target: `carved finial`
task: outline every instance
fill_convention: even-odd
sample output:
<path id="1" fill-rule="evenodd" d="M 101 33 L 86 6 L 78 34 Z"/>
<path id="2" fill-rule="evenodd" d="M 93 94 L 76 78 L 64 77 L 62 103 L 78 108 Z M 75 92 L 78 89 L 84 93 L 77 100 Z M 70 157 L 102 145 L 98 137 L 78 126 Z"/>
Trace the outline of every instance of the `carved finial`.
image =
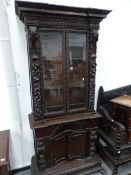
<path id="1" fill-rule="evenodd" d="M 35 26 L 30 26 L 29 25 L 28 30 L 30 34 L 31 46 L 31 48 L 36 48 L 37 50 L 38 46 L 37 43 L 38 45 L 37 40 L 38 40 L 37 31 L 37 27 Z"/>
<path id="2" fill-rule="evenodd" d="M 29 30 L 31 33 L 36 33 L 37 29 L 36 26 L 31 26 L 30 25 Z"/>

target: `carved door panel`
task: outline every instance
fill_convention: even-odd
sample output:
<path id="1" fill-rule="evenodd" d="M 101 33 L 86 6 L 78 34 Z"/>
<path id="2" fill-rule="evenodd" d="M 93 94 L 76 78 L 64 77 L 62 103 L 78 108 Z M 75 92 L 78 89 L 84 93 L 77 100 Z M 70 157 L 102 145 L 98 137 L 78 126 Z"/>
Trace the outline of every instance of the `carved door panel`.
<path id="1" fill-rule="evenodd" d="M 85 145 L 86 141 L 86 132 L 76 132 L 69 134 L 67 138 L 67 146 L 68 158 L 70 159 L 81 158 L 85 156 L 86 150 L 85 146 L 86 144 Z"/>
<path id="2" fill-rule="evenodd" d="M 52 143 L 50 139 L 47 139 L 45 142 L 45 158 L 46 166 L 49 167 L 53 165 L 54 164 L 53 160 L 52 151 L 51 152 L 52 148 L 52 144 L 50 143 Z"/>
<path id="3" fill-rule="evenodd" d="M 69 160 L 80 158 L 84 158 L 89 155 L 90 147 L 90 131 L 89 129 L 85 129 L 85 125 L 83 125 L 88 123 L 88 121 L 85 122 L 76 122 L 63 125 L 59 125 L 55 127 L 51 128 L 49 127 L 44 130 L 44 133 L 46 133 L 46 137 L 45 135 L 42 139 L 36 139 L 35 144 L 36 151 L 37 155 L 37 160 L 39 168 L 40 169 L 42 169 L 46 167 L 50 167 L 57 164 L 58 163 L 68 159 Z M 39 130 L 39 133 L 43 131 Z M 37 136 L 39 135 L 39 138 L 40 136 L 37 132 Z"/>
<path id="4" fill-rule="evenodd" d="M 52 139 L 51 146 L 52 157 L 54 164 L 58 164 L 57 163 L 62 161 L 66 159 L 66 139 L 65 135 L 60 135 L 62 136 L 58 136 Z"/>
<path id="5" fill-rule="evenodd" d="M 35 146 L 36 144 L 37 160 L 39 167 L 39 168 L 41 167 L 42 169 L 42 166 L 49 167 L 58 163 L 66 159 L 66 139 L 65 135 L 60 135 L 53 138 L 48 138 L 43 140 L 45 141 L 36 141 Z"/>

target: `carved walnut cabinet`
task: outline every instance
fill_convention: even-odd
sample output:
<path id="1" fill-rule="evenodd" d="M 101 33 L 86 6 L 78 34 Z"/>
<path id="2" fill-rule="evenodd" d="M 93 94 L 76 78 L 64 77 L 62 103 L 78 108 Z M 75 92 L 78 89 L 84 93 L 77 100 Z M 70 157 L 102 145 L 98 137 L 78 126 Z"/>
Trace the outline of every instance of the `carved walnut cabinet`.
<path id="1" fill-rule="evenodd" d="M 81 175 L 97 172 L 104 173 L 100 162 L 95 155 L 95 146 L 97 123 L 98 120 L 101 116 L 94 111 L 95 84 L 96 64 L 96 45 L 98 38 L 99 22 L 105 18 L 110 11 L 97 9 L 61 6 L 38 3 L 16 1 L 16 13 L 26 26 L 28 48 L 31 91 L 32 105 L 32 112 L 29 116 L 30 125 L 33 131 L 34 138 L 35 156 L 33 156 L 31 165 L 32 175 L 68 175 L 73 174 Z"/>

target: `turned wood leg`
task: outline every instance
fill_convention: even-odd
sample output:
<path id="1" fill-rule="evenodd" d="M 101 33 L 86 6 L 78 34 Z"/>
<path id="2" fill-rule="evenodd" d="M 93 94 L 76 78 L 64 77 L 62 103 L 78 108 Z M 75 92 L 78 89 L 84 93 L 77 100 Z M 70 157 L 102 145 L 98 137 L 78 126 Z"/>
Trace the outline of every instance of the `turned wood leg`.
<path id="1" fill-rule="evenodd" d="M 121 136 L 121 132 L 119 129 L 116 137 L 116 147 L 115 145 L 116 150 L 115 154 L 115 158 L 114 162 L 112 175 L 117 175 L 118 173 L 119 162 L 120 150 L 120 142 Z"/>
<path id="2" fill-rule="evenodd" d="M 131 143 L 131 128 L 128 128 L 128 143 Z"/>
<path id="3" fill-rule="evenodd" d="M 118 175 L 118 166 L 116 169 L 116 166 L 113 170 L 112 175 Z"/>
<path id="4" fill-rule="evenodd" d="M 129 115 L 128 120 L 128 134 L 127 132 L 128 136 L 128 142 L 131 143 L 131 119 L 130 115 L 131 117 L 131 112 L 127 115 Z"/>
<path id="5" fill-rule="evenodd" d="M 101 174 L 103 175 L 107 175 L 107 173 L 105 169 L 103 167 L 100 171 Z"/>

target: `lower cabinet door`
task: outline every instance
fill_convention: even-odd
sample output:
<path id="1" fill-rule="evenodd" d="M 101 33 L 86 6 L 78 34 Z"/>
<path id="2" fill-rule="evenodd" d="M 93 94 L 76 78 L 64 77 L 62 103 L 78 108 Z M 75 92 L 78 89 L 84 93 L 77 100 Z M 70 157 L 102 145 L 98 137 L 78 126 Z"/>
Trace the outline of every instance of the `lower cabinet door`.
<path id="1" fill-rule="evenodd" d="M 52 139 L 54 140 L 51 141 L 52 153 L 52 158 L 54 162 L 54 164 L 56 164 L 66 159 L 66 136 L 64 135 L 62 136 L 58 136 Z"/>
<path id="2" fill-rule="evenodd" d="M 86 132 L 76 132 L 69 134 L 67 137 L 67 149 L 68 159 L 82 158 L 82 157 L 84 158 L 86 153 L 86 149 L 85 144 L 86 146 L 85 142 L 86 144 Z"/>
<path id="3" fill-rule="evenodd" d="M 84 158 L 88 156 L 90 148 L 90 130 L 85 129 L 81 130 L 71 130 L 71 129 L 67 127 L 63 127 L 63 131 L 59 130 L 54 135 L 46 137 L 42 139 L 36 140 L 35 143 L 36 153 L 37 157 L 37 161 L 39 169 L 42 170 L 48 167 L 54 166 L 55 165 L 65 160 L 70 160 L 80 158 Z"/>

